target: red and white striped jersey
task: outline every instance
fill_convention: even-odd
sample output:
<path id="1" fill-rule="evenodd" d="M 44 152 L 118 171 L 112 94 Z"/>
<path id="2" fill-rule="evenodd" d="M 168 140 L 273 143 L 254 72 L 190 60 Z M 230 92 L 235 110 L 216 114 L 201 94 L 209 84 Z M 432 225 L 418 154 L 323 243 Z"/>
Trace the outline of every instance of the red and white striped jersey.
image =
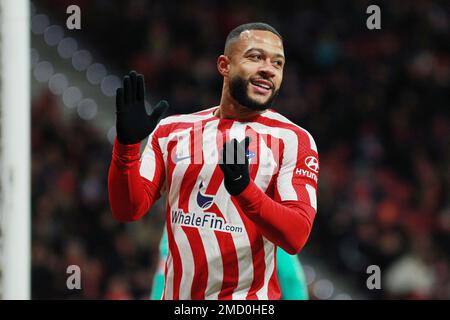
<path id="1" fill-rule="evenodd" d="M 169 246 L 169 252 L 165 265 L 165 287 L 162 299 L 280 299 L 280 291 L 276 274 L 276 246 L 282 246 L 287 252 L 296 253 L 304 245 L 310 232 L 317 208 L 316 194 L 319 165 L 317 148 L 313 138 L 307 131 L 296 125 L 280 114 L 270 109 L 250 120 L 242 121 L 222 119 L 213 115 L 218 106 L 193 114 L 171 116 L 162 120 L 150 136 L 139 163 L 139 172 L 145 193 L 134 197 L 148 198 L 133 206 L 132 221 L 139 218 L 162 193 L 167 193 L 166 223 Z M 238 196 L 230 196 L 224 187 L 223 174 L 218 164 L 224 142 L 235 138 L 240 142 L 246 135 L 251 138 L 248 153 L 251 184 Z M 121 197 L 111 185 L 120 181 L 110 171 L 110 197 Z M 119 212 L 119 206 L 110 199 L 113 211 Z M 125 148 L 116 141 L 115 149 Z M 126 192 L 133 198 L 132 193 L 130 187 Z M 122 212 L 131 209 L 124 206 Z"/>

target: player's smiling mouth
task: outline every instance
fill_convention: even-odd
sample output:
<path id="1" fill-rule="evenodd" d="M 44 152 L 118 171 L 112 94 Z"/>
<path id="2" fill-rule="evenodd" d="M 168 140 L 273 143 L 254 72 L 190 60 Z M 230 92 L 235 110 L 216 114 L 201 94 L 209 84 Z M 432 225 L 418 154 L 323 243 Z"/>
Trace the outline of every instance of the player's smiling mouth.
<path id="1" fill-rule="evenodd" d="M 273 85 L 270 81 L 261 79 L 252 79 L 254 80 L 250 80 L 250 83 L 255 86 L 262 88 L 266 90 L 272 90 L 273 86 Z"/>
<path id="2" fill-rule="evenodd" d="M 262 79 L 252 79 L 251 78 L 250 83 L 253 88 L 253 91 L 258 94 L 266 96 L 270 94 L 271 93 L 273 88 L 273 84 L 270 81 Z"/>

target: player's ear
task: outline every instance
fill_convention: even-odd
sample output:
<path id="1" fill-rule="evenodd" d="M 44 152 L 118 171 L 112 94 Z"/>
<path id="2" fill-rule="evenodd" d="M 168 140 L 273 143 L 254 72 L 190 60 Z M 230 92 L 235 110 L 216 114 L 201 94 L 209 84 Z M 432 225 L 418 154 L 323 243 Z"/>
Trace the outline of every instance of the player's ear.
<path id="1" fill-rule="evenodd" d="M 217 68 L 219 72 L 222 76 L 228 76 L 229 73 L 230 63 L 231 62 L 229 57 L 225 55 L 220 55 L 217 60 Z"/>

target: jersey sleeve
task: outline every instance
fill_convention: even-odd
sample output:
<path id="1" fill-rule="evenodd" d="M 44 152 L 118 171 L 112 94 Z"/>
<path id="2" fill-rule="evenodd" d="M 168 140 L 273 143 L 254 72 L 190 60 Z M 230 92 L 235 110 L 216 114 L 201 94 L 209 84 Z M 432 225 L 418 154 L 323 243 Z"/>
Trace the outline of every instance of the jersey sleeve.
<path id="1" fill-rule="evenodd" d="M 316 144 L 309 132 L 302 135 L 298 134 L 296 145 L 288 144 L 284 145 L 285 150 L 281 167 L 278 173 L 275 185 L 275 201 L 282 203 L 287 202 L 294 204 L 297 202 L 310 207 L 315 215 L 317 208 L 317 191 L 319 168 L 319 158 Z"/>
<path id="2" fill-rule="evenodd" d="M 309 134 L 296 133 L 295 140 L 284 140 L 283 153 L 280 169 L 275 180 L 274 196 L 269 198 L 252 180 L 243 192 L 235 197 L 241 209 L 255 224 L 259 230 L 265 237 L 290 254 L 298 253 L 304 246 L 310 234 L 317 209 L 317 182 L 319 171 L 319 161 L 317 149 L 314 141 Z"/>
<path id="3" fill-rule="evenodd" d="M 116 220 L 124 222 L 137 220 L 143 216 L 160 196 L 163 188 L 164 180 L 165 167 L 162 153 L 158 144 L 158 126 L 149 137 L 147 144 L 142 157 L 140 157 L 140 144 L 126 145 L 120 144 L 116 139 L 114 143 L 112 159 L 108 175 L 108 187 L 109 201 L 113 216 Z"/>

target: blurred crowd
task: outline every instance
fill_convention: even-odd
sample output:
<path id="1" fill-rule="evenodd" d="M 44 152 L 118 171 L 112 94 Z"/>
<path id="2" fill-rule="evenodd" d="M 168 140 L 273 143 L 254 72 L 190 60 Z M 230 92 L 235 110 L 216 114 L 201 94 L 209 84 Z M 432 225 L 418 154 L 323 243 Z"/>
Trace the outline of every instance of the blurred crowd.
<path id="1" fill-rule="evenodd" d="M 252 20 L 271 23 L 283 36 L 287 60 L 281 92 L 273 107 L 310 132 L 318 144 L 321 167 L 319 182 L 318 212 L 312 234 L 302 254 L 313 256 L 329 267 L 340 280 L 344 280 L 369 298 L 450 299 L 450 293 L 450 9 L 445 1 L 380 1 L 382 30 L 369 31 L 366 27 L 366 1 L 302 1 L 274 7 L 272 2 L 261 0 L 252 4 L 241 4 L 236 1 L 60 1 L 40 0 L 39 4 L 57 18 L 64 19 L 65 8 L 71 4 L 79 4 L 82 10 L 82 30 L 74 36 L 84 38 L 105 62 L 116 66 L 125 73 L 132 68 L 144 74 L 152 102 L 162 98 L 169 101 L 173 113 L 188 113 L 218 104 L 222 82 L 216 70 L 216 58 L 222 51 L 226 35 L 235 26 Z M 161 204 L 140 222 L 125 226 L 112 220 L 107 201 L 107 172 L 112 148 L 104 134 L 97 131 L 95 125 L 75 117 L 63 121 L 56 98 L 48 91 L 33 102 L 32 121 L 33 298 L 147 298 L 157 260 L 158 244 L 164 214 Z M 66 267 L 71 264 L 79 264 L 84 272 L 82 279 L 83 291 L 71 292 L 66 289 Z M 382 290 L 368 290 L 366 285 L 368 265 L 379 265 L 382 276 Z"/>

